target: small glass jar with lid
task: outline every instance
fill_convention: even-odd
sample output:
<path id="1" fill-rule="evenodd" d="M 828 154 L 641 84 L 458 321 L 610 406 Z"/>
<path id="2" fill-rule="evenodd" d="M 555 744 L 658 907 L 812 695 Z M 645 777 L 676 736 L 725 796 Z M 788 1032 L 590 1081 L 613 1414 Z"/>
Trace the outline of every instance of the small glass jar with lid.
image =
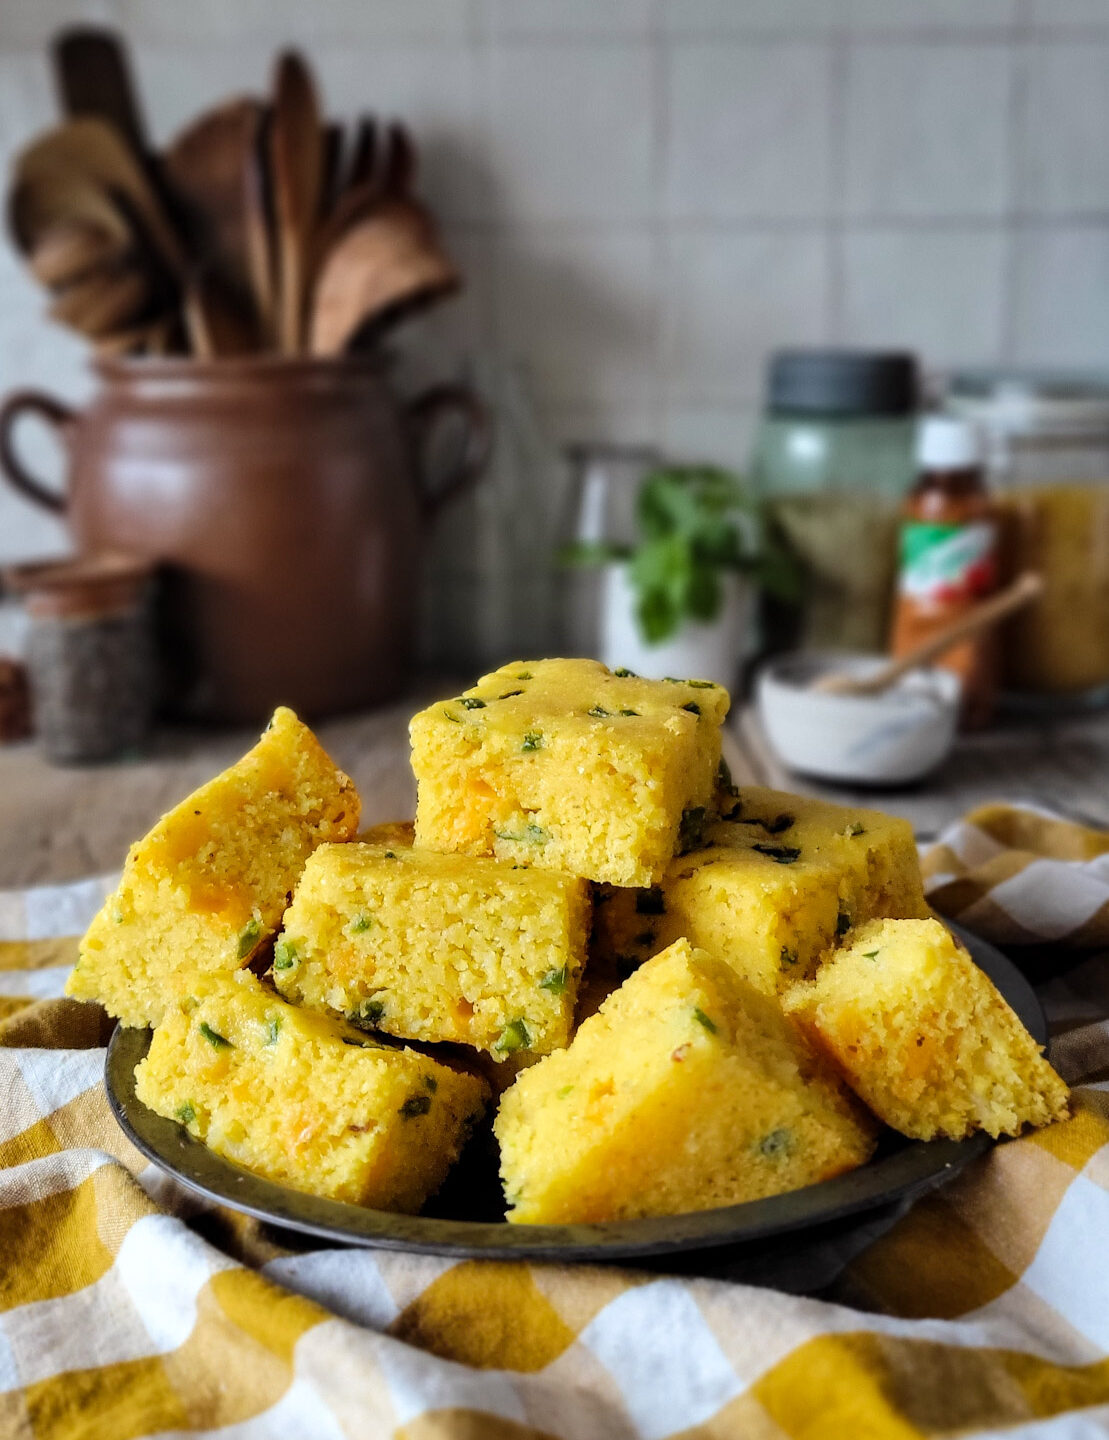
<path id="1" fill-rule="evenodd" d="M 1007 576 L 1030 570 L 1041 574 L 1045 586 L 1041 598 L 1009 620 L 1003 635 L 1003 684 L 1011 698 L 1035 708 L 1068 708 L 1109 704 L 1109 377 L 1040 371 L 983 370 L 952 373 L 946 384 L 946 407 L 976 420 L 989 438 L 989 476 L 1002 516 L 1002 559 Z"/>
<path id="2" fill-rule="evenodd" d="M 914 478 L 913 450 L 918 392 L 917 360 L 909 353 L 838 350 L 789 350 L 775 354 L 770 363 L 767 408 L 757 433 L 752 461 L 753 479 L 766 505 L 767 520 L 798 566 L 802 580 L 802 601 L 787 608 L 775 602 L 766 606 L 764 638 L 771 648 L 801 647 L 882 650 L 886 647 L 896 562 L 899 508 Z"/>

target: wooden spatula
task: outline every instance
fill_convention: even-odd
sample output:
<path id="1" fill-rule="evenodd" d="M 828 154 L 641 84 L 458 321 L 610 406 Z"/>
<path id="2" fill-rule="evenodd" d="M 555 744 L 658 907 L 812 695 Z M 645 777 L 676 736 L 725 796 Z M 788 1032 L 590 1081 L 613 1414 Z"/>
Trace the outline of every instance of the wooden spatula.
<path id="1" fill-rule="evenodd" d="M 429 214 L 411 199 L 384 199 L 340 237 L 324 260 L 314 292 L 309 346 L 313 355 L 337 355 L 347 347 L 356 334 L 375 322 L 380 322 L 455 290 L 460 282 L 459 274 L 442 248 Z"/>
<path id="2" fill-rule="evenodd" d="M 63 110 L 69 117 L 94 116 L 111 124 L 137 157 L 146 157 L 148 150 L 145 129 L 138 106 L 123 41 L 113 31 L 93 26 L 71 26 L 56 35 L 51 47 L 54 72 Z"/>
<path id="3" fill-rule="evenodd" d="M 294 354 L 302 349 L 312 240 L 319 213 L 323 180 L 324 148 L 319 108 L 312 78 L 303 60 L 293 51 L 280 56 L 276 68 L 273 111 L 269 148 L 277 263 L 278 341 L 283 354 Z"/>
<path id="4" fill-rule="evenodd" d="M 251 316 L 243 313 L 240 294 L 230 291 L 214 272 L 200 272 L 187 286 L 183 300 L 183 315 L 191 351 L 199 359 L 206 360 L 247 354 L 257 349 L 257 332 Z"/>

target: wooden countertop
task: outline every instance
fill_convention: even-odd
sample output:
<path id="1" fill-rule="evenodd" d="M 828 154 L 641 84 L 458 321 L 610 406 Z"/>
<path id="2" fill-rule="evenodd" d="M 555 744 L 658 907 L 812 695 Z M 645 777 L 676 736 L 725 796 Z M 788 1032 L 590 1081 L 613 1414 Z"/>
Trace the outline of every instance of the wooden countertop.
<path id="1" fill-rule="evenodd" d="M 121 865 L 129 843 L 144 833 L 161 813 L 250 747 L 256 732 L 176 729 L 160 732 L 147 755 L 138 760 L 88 768 L 57 768 L 46 763 L 28 743 L 0 749 L 0 889 L 54 883 L 113 871 Z M 1060 809 L 1080 819 L 1109 828 L 1109 715 L 1046 723 L 1011 723 L 961 742 L 944 769 L 918 789 L 907 791 L 861 791 L 816 785 L 788 774 L 774 757 L 751 710 L 740 710 L 730 727 L 729 756 L 738 782 L 766 784 L 887 810 L 910 819 L 921 838 L 928 838 L 970 808 L 991 799 L 1026 800 Z M 358 784 L 367 824 L 413 814 L 415 786 L 408 768 L 407 720 L 420 701 L 416 697 L 369 714 L 330 721 L 318 727 L 323 744 Z"/>

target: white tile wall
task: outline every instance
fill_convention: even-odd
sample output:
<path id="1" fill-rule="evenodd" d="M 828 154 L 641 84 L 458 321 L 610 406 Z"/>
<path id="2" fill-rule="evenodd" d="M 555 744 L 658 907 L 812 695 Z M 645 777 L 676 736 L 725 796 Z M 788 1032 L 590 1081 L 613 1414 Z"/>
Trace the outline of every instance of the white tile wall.
<path id="1" fill-rule="evenodd" d="M 1025 363 L 1109 369 L 1109 229 L 1102 224 L 1049 226 L 1030 230 L 1019 236 L 1014 346 L 1016 358 Z"/>
<path id="2" fill-rule="evenodd" d="M 777 344 L 819 344 L 829 339 L 828 246 L 820 230 L 731 233 L 725 229 L 674 231 L 666 241 L 663 279 L 665 304 L 662 368 L 666 394 L 678 402 L 702 398 L 720 404 L 733 400 L 750 402 L 759 392 L 766 352 Z"/>
<path id="3" fill-rule="evenodd" d="M 985 228 L 945 227 L 873 227 L 852 229 L 843 236 L 841 335 L 848 343 L 874 347 L 892 344 L 919 349 L 931 364 L 989 363 L 1001 353 L 1004 328 L 1004 280 L 1009 239 L 1002 225 Z"/>
<path id="4" fill-rule="evenodd" d="M 824 44 L 781 40 L 697 41 L 668 46 L 664 103 L 668 117 L 668 141 L 663 158 L 666 213 L 675 220 L 724 220 L 821 218 L 829 212 L 831 143 L 830 126 L 831 48 Z"/>
<path id="5" fill-rule="evenodd" d="M 1104 142 L 1109 131 L 1109 42 L 1029 43 L 1020 55 L 1026 78 L 1026 97 L 1018 136 L 1020 167 L 1020 203 L 1035 212 L 1052 214 L 1109 213 L 1109 146 Z"/>
<path id="6" fill-rule="evenodd" d="M 478 356 L 526 364 L 538 413 L 552 438 L 644 439 L 682 455 L 742 465 L 758 411 L 766 351 L 785 342 L 914 345 L 931 364 L 1034 362 L 1109 367 L 1109 0 L 314 0 L 0 0 L 0 160 L 4 161 L 55 113 L 44 45 L 58 25 L 80 18 L 119 23 L 129 34 L 151 128 L 159 139 L 222 94 L 263 86 L 276 49 L 292 40 L 311 53 L 330 109 L 343 117 L 367 109 L 408 118 L 423 147 L 422 184 L 470 281 L 467 295 L 410 327 L 403 370 L 413 383 L 457 371 Z M 43 300 L 8 250 L 0 251 L 0 392 L 31 382 L 78 399 L 89 391 L 81 345 L 42 320 Z M 0 490 L 0 560 L 58 547 L 61 530 Z M 24 440 L 45 471 L 59 462 L 29 425 Z"/>
<path id="7" fill-rule="evenodd" d="M 852 217 L 930 218 L 947 215 L 997 217 L 1004 213 L 1010 199 L 1007 146 L 1013 62 L 1008 46 L 976 41 L 853 43 L 849 48 L 845 116 L 845 211 Z"/>

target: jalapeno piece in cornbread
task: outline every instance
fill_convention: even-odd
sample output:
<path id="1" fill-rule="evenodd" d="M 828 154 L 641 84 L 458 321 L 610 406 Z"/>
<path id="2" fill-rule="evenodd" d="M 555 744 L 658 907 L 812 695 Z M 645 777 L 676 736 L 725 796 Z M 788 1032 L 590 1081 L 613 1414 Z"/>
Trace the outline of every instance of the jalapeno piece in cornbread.
<path id="1" fill-rule="evenodd" d="M 291 1001 L 341 1015 L 360 1025 L 410 1039 L 463 1042 L 503 1058 L 518 1050 L 545 1052 L 568 1043 L 590 924 L 588 884 L 572 877 L 491 858 L 452 855 L 406 847 L 355 843 L 321 846 L 307 862 L 275 948 L 273 972 L 276 985 Z"/>
<path id="2" fill-rule="evenodd" d="M 179 1122 L 215 1152 L 259 1175 L 309 1193 L 381 1209 L 415 1213 L 439 1187 L 484 1108 L 489 1091 L 483 1081 L 414 1051 L 381 1045 L 340 1021 L 291 1007 L 249 973 L 198 980 L 195 993 L 168 1008 L 136 1073 L 136 1094 L 151 1110 Z"/>
<path id="3" fill-rule="evenodd" d="M 851 932 L 844 946 L 825 959 L 814 982 L 790 989 L 782 1003 L 816 1045 L 833 1061 L 855 1091 L 885 1123 L 909 1137 L 961 1139 L 979 1129 L 995 1136 L 1017 1134 L 1025 1124 L 1042 1125 L 1068 1114 L 1068 1089 L 995 986 L 942 924 L 932 919 L 875 921 Z"/>
<path id="4" fill-rule="evenodd" d="M 822 953 L 853 925 L 879 917 L 916 918 L 927 915 L 914 839 L 908 822 L 873 811 L 849 808 L 768 789 L 744 786 L 726 801 L 734 818 L 710 824 L 704 833 L 705 847 L 673 860 L 658 887 L 636 891 L 605 889 L 598 896 L 594 957 L 629 969 L 682 936 L 732 965 L 748 981 L 769 995 L 813 974 Z"/>
<path id="5" fill-rule="evenodd" d="M 720 726 L 730 704 L 726 690 L 707 681 L 646 681 L 586 659 L 513 662 L 485 677 L 463 695 L 433 704 L 411 720 L 412 761 L 418 784 L 416 844 L 441 851 L 496 856 L 616 885 L 648 885 L 660 878 L 672 856 L 712 807 L 720 755 Z"/>
<path id="6" fill-rule="evenodd" d="M 130 850 L 119 886 L 109 897 L 82 939 L 78 962 L 66 986 L 69 996 L 100 1002 L 127 1026 L 157 1024 L 169 999 L 186 991 L 195 975 L 239 970 L 274 933 L 307 857 L 320 842 L 350 839 L 358 829 L 359 799 L 350 779 L 335 767 L 311 731 L 289 710 L 280 708 L 256 746 L 247 755 L 170 811 Z"/>
<path id="7" fill-rule="evenodd" d="M 501 1148 L 501 1175 L 512 1222 L 567 1223 L 683 1213 L 777 1194 L 831 1177 L 864 1163 L 873 1151 L 875 1126 L 814 1055 L 774 1001 L 757 993 L 722 962 L 680 941 L 646 963 L 582 1023 L 569 1048 L 546 1057 L 522 1073 L 502 1097 L 494 1129 Z"/>

